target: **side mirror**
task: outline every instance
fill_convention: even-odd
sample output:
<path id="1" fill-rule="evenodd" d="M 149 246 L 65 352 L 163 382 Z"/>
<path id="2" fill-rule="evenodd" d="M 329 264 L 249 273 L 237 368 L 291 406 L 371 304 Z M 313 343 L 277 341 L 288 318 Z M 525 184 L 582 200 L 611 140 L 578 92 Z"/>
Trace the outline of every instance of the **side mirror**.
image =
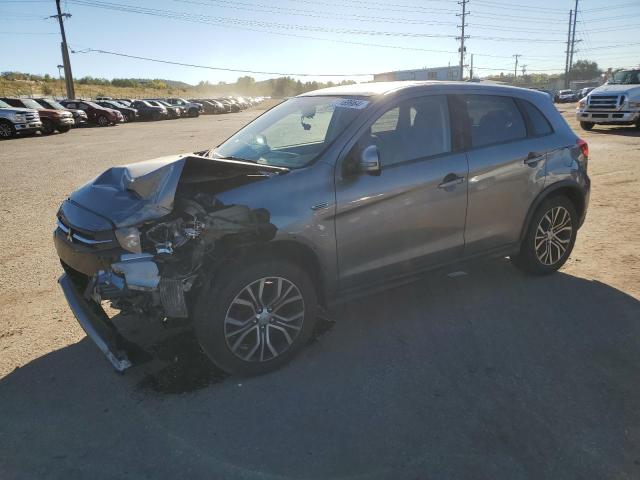
<path id="1" fill-rule="evenodd" d="M 359 158 L 358 157 L 357 169 L 359 172 L 366 173 L 374 175 L 380 175 L 381 169 L 378 149 L 376 145 L 369 145 L 361 151 Z"/>

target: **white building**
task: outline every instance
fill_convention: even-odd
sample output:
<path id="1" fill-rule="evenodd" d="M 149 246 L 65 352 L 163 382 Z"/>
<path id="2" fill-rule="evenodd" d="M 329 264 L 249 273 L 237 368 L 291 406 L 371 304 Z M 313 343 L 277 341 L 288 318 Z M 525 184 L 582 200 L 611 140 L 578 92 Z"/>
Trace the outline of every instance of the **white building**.
<path id="1" fill-rule="evenodd" d="M 425 68 L 421 69 L 396 71 L 376 74 L 374 76 L 374 81 L 416 80 L 436 80 L 447 81 L 458 80 L 460 79 L 458 66 L 449 66 L 447 67 Z"/>

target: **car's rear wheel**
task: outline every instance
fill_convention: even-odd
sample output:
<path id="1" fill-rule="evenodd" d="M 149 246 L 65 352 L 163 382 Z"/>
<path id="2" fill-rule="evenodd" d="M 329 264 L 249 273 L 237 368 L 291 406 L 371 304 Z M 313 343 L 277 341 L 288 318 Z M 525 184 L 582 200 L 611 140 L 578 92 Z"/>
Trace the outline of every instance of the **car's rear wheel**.
<path id="1" fill-rule="evenodd" d="M 512 262 L 519 268 L 531 274 L 540 275 L 548 274 L 556 271 L 566 262 L 573 248 L 576 239 L 578 224 L 578 217 L 574 205 L 567 197 L 559 195 L 546 199 L 533 215 L 524 240 L 521 245 L 520 252 L 511 256 Z"/>
<path id="2" fill-rule="evenodd" d="M 99 115 L 97 119 L 97 122 L 100 127 L 105 127 L 109 126 L 110 123 L 107 117 L 103 115 Z"/>
<path id="3" fill-rule="evenodd" d="M 596 123 L 591 122 L 582 121 L 581 120 L 580 125 L 583 130 L 589 131 L 592 130 L 595 124 Z"/>
<path id="4" fill-rule="evenodd" d="M 65 133 L 69 131 L 70 130 L 70 126 L 64 125 L 57 128 L 60 133 Z"/>
<path id="5" fill-rule="evenodd" d="M 56 130 L 55 126 L 51 120 L 47 119 L 42 119 L 43 129 L 42 127 L 42 132 L 47 135 L 53 134 L 52 133 Z"/>
<path id="6" fill-rule="evenodd" d="M 15 128 L 11 122 L 4 120 L 0 120 L 0 139 L 3 139 L 10 138 L 14 137 L 16 133 Z"/>
<path id="7" fill-rule="evenodd" d="M 264 259 L 238 268 L 230 268 L 215 278 L 210 287 L 203 290 L 195 312 L 195 327 L 197 339 L 205 352 L 216 365 L 228 373 L 240 375 L 256 375 L 276 369 L 288 362 L 310 337 L 316 321 L 317 297 L 314 284 L 306 272 L 290 262 Z"/>

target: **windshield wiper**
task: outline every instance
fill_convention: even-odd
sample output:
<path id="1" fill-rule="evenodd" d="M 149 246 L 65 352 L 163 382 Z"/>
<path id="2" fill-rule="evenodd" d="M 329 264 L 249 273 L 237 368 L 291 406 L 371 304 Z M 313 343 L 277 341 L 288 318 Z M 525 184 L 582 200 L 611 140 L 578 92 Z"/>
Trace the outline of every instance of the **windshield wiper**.
<path id="1" fill-rule="evenodd" d="M 233 155 L 227 156 L 221 156 L 217 154 L 214 153 L 212 157 L 212 158 L 217 159 L 228 160 L 245 162 L 254 163 L 259 163 L 256 161 L 234 156 Z"/>

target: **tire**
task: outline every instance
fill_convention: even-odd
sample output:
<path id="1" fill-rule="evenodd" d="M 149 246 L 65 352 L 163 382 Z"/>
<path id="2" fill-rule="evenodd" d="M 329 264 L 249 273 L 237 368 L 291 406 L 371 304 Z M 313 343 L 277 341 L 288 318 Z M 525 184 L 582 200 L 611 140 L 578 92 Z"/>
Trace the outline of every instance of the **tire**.
<path id="1" fill-rule="evenodd" d="M 528 273 L 536 275 L 543 275 L 555 272 L 564 264 L 570 255 L 576 240 L 578 225 L 578 216 L 574 204 L 566 197 L 562 195 L 557 195 L 544 200 L 532 217 L 518 254 L 511 256 L 511 261 L 520 269 Z M 555 236 L 548 237 L 550 230 L 555 230 Z"/>
<path id="2" fill-rule="evenodd" d="M 97 121 L 98 126 L 102 127 L 106 127 L 109 126 L 110 123 L 107 117 L 103 115 L 99 115 L 101 116 L 98 116 Z"/>
<path id="3" fill-rule="evenodd" d="M 596 123 L 591 122 L 582 121 L 581 120 L 580 125 L 583 130 L 589 131 L 592 130 L 595 124 Z"/>
<path id="4" fill-rule="evenodd" d="M 61 133 L 65 133 L 69 131 L 71 127 L 66 125 L 65 125 L 58 127 L 58 131 Z"/>
<path id="5" fill-rule="evenodd" d="M 9 121 L 4 120 L 0 120 L 0 139 L 6 139 L 15 137 L 16 133 L 16 131 L 14 125 Z"/>
<path id="6" fill-rule="evenodd" d="M 199 112 L 197 109 L 193 108 L 189 110 L 188 115 L 191 118 L 196 118 L 199 116 Z"/>
<path id="7" fill-rule="evenodd" d="M 47 119 L 42 119 L 42 125 L 43 123 L 42 132 L 43 134 L 48 135 L 52 134 L 56 130 L 55 126 L 51 120 Z"/>
<path id="8" fill-rule="evenodd" d="M 306 271 L 287 261 L 267 258 L 221 270 L 221 274 L 214 279 L 209 287 L 204 287 L 200 294 L 194 317 L 194 324 L 197 341 L 212 362 L 227 373 L 244 376 L 263 374 L 276 369 L 287 363 L 308 340 L 313 332 L 317 314 L 317 297 L 314 284 Z M 275 306 L 272 314 L 267 308 L 276 295 L 279 282 L 283 296 L 280 300 L 286 302 Z M 259 303 L 258 307 L 254 306 L 247 288 L 252 290 L 254 299 Z M 259 291 L 262 283 L 264 294 L 260 298 Z M 291 319 L 285 322 L 281 318 Z"/>
<path id="9" fill-rule="evenodd" d="M 135 120 L 135 114 L 130 112 L 128 114 L 127 112 L 126 118 L 127 122 L 134 122 Z"/>

